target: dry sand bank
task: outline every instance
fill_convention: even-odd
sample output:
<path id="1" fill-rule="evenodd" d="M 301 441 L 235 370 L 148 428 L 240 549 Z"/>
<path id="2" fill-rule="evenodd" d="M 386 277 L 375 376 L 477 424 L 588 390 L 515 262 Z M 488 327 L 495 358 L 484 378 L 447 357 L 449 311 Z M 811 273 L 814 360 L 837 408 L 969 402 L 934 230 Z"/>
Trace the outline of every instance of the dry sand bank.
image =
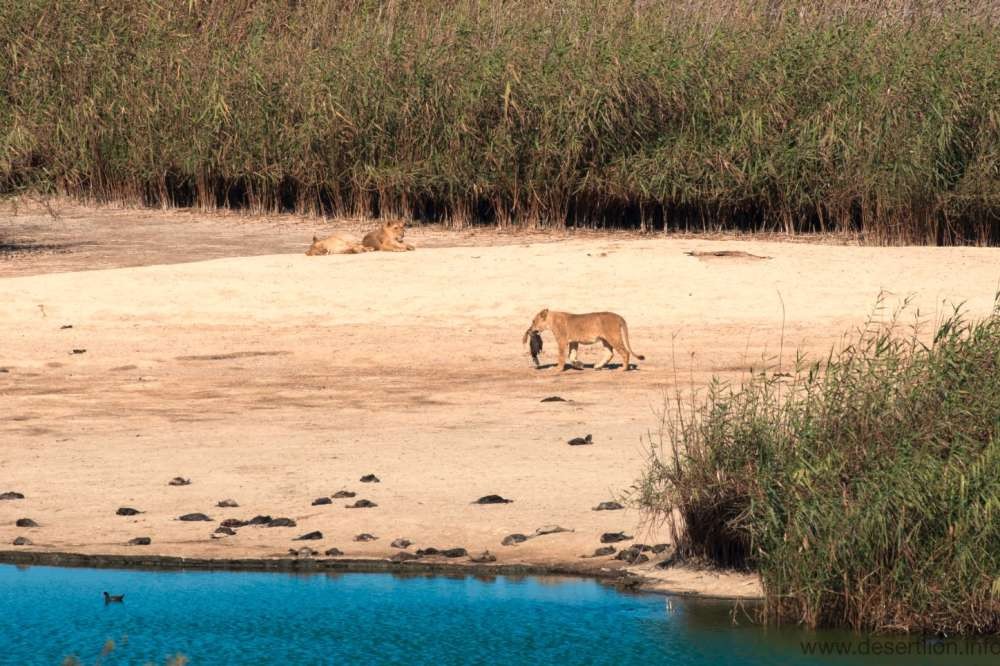
<path id="1" fill-rule="evenodd" d="M 667 541 L 665 529 L 643 524 L 635 510 L 593 512 L 591 507 L 628 491 L 647 455 L 642 437 L 655 426 L 665 392 L 719 374 L 732 378 L 784 345 L 784 363 L 792 363 L 795 345 L 820 353 L 868 315 L 882 289 L 890 307 L 910 295 L 929 321 L 943 311 L 942 303 L 964 301 L 975 314 L 989 311 L 1000 276 L 996 250 L 976 248 L 882 248 L 649 237 L 594 236 L 550 242 L 513 234 L 481 245 L 447 246 L 448 232 L 415 230 L 410 236 L 417 252 L 305 258 L 304 229 L 295 228 L 297 252 L 98 270 L 29 274 L 21 258 L 0 284 L 0 491 L 22 491 L 25 500 L 0 501 L 0 545 L 26 535 L 40 551 L 253 559 L 287 554 L 290 547 L 338 548 L 350 557 L 387 557 L 392 539 L 406 537 L 417 547 L 465 547 L 472 554 L 489 548 L 502 564 L 619 566 L 607 558 L 580 560 L 599 546 L 600 533 L 624 530 L 646 544 Z M 534 313 L 545 306 L 573 311 L 614 309 L 629 321 L 633 347 L 648 358 L 637 371 L 535 371 L 519 339 Z M 749 577 L 644 567 L 670 589 L 753 596 L 758 584 Z M 292 517 L 296 528 L 241 528 L 236 537 L 209 538 L 219 520 L 260 514 Z M 313 507 L 310 501 L 346 488 L 379 506 L 347 510 L 348 499 Z M 502 537 L 553 524 L 574 530 L 501 547 Z M 772 259 L 694 258 L 686 250 L 737 249 Z M 470 502 L 492 492 L 513 499 L 512 504 L 480 506 Z M 180 522 L 174 518 L 189 512 L 206 512 L 215 522 Z M 568 447 L 567 437 L 593 433 L 594 446 Z M 81 267 L 60 254 L 47 270 Z M 322 541 L 294 542 L 290 539 L 317 529 Z M 149 547 L 122 545 L 135 536 L 151 536 Z M 121 505 L 144 511 L 134 518 L 114 515 Z M 190 486 L 170 487 L 167 480 L 179 475 L 192 479 Z M 26 530 L 13 525 L 22 516 L 42 525 Z M 362 531 L 379 536 L 375 542 L 352 541 Z M 582 348 L 583 361 L 597 360 L 598 349 Z M 358 482 L 368 472 L 381 477 L 378 485 Z M 239 508 L 216 508 L 225 497 L 237 500 Z M 561 395 L 568 403 L 540 403 L 548 395 Z M 549 336 L 542 360 L 554 360 Z M 183 259 L 183 247 L 176 247 L 169 261 Z"/>

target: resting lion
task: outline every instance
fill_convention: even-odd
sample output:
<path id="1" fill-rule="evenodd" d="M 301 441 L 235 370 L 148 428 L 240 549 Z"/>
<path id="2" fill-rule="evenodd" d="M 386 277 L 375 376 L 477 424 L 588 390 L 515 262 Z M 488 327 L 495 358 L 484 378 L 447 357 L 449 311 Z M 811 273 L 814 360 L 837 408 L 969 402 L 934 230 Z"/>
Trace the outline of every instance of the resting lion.
<path id="1" fill-rule="evenodd" d="M 406 224 L 404 220 L 387 220 L 382 226 L 366 235 L 363 240 L 363 245 L 371 251 L 392 251 L 397 252 L 414 250 L 413 246 L 403 242 Z"/>
<path id="2" fill-rule="evenodd" d="M 308 256 L 313 256 L 333 254 L 347 254 L 360 253 L 372 251 L 370 248 L 365 247 L 352 238 L 339 234 L 335 234 L 321 240 L 314 236 L 312 244 L 305 254 Z"/>
<path id="3" fill-rule="evenodd" d="M 601 342 L 605 348 L 606 356 L 594 369 L 600 369 L 606 366 L 616 351 L 623 359 L 623 369 L 628 371 L 630 356 L 645 361 L 645 357 L 631 350 L 626 322 L 620 315 L 610 312 L 575 314 L 544 309 L 535 316 L 530 326 L 524 335 L 523 342 L 527 343 L 534 335 L 546 330 L 551 331 L 556 340 L 558 348 L 558 359 L 555 371 L 564 370 L 568 350 L 570 363 L 574 366 L 579 366 L 576 356 L 579 345 Z"/>

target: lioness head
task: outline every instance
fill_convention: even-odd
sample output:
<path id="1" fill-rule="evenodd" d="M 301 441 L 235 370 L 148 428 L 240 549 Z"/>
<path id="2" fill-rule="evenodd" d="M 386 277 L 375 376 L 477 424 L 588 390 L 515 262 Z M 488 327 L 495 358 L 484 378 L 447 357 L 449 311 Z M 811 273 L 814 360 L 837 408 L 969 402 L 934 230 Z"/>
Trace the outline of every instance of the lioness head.
<path id="1" fill-rule="evenodd" d="M 533 333 L 539 333 L 549 328 L 549 323 L 548 321 L 549 311 L 547 307 L 535 315 L 530 326 L 523 336 L 523 341 L 525 344 Z"/>
<path id="2" fill-rule="evenodd" d="M 383 229 L 393 238 L 398 242 L 402 242 L 404 237 L 406 224 L 405 220 L 400 219 L 396 220 L 389 220 L 383 224 Z"/>

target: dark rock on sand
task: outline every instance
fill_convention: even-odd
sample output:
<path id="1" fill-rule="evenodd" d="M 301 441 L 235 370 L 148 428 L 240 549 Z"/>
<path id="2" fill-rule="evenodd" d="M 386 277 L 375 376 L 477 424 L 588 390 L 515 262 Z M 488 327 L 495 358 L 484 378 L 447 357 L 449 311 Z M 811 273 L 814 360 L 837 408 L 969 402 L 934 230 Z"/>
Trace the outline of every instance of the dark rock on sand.
<path id="1" fill-rule="evenodd" d="M 404 538 L 394 539 L 390 545 L 392 548 L 405 549 L 409 547 L 413 543 L 409 540 Z"/>
<path id="2" fill-rule="evenodd" d="M 296 527 L 296 522 L 292 519 L 285 517 L 280 517 L 270 520 L 265 526 L 270 528 L 277 527 Z"/>
<path id="3" fill-rule="evenodd" d="M 656 544 L 652 546 L 650 550 L 655 554 L 660 554 L 672 548 L 672 544 L 663 543 L 659 544 Z"/>
<path id="4" fill-rule="evenodd" d="M 332 499 L 328 497 L 320 497 L 313 500 L 311 504 L 312 506 L 327 505 L 332 504 Z"/>
<path id="5" fill-rule="evenodd" d="M 243 527 L 249 524 L 248 521 L 232 518 L 221 521 L 220 526 L 230 528 L 238 528 Z"/>
<path id="6" fill-rule="evenodd" d="M 371 501 L 365 499 L 361 499 L 356 501 L 353 505 L 347 505 L 346 508 L 373 508 L 378 506 L 377 504 Z"/>
<path id="7" fill-rule="evenodd" d="M 344 490 L 339 490 L 331 496 L 335 499 L 348 498 L 352 498 L 356 496 L 356 492 Z"/>
<path id="8" fill-rule="evenodd" d="M 289 549 L 289 554 L 295 557 L 300 558 L 307 558 L 312 557 L 318 554 L 318 551 L 308 547 L 304 547 L 297 549 Z"/>
<path id="9" fill-rule="evenodd" d="M 32 528 L 39 527 L 38 523 L 33 520 L 29 518 L 21 518 L 16 520 L 15 524 L 17 527 L 28 528 Z"/>
<path id="10" fill-rule="evenodd" d="M 222 508 L 235 508 L 240 506 L 235 500 L 229 499 L 225 499 L 217 502 L 217 507 Z"/>
<path id="11" fill-rule="evenodd" d="M 355 536 L 354 539 L 355 542 L 368 542 L 373 541 L 378 539 L 378 537 L 374 535 L 367 533 L 362 533 Z"/>
<path id="12" fill-rule="evenodd" d="M 186 479 L 182 477 L 175 477 L 170 480 L 168 485 L 173 486 L 183 486 L 190 485 L 192 480 Z"/>
<path id="13" fill-rule="evenodd" d="M 380 479 L 373 474 L 368 474 L 360 478 L 360 482 L 365 483 L 380 483 Z"/>
<path id="14" fill-rule="evenodd" d="M 298 541 L 305 540 L 319 540 L 323 539 L 323 534 L 319 531 L 312 531 L 295 538 L 294 540 Z"/>
<path id="15" fill-rule="evenodd" d="M 123 516 L 133 516 L 139 514 L 143 512 L 130 507 L 121 507 L 116 510 L 116 515 Z"/>
<path id="16" fill-rule="evenodd" d="M 591 434 L 588 434 L 584 437 L 578 437 L 570 439 L 567 443 L 572 446 L 589 445 L 593 443 L 592 436 Z"/>
<path id="17" fill-rule="evenodd" d="M 605 533 L 601 535 L 600 541 L 605 544 L 618 542 L 632 539 L 634 537 L 626 535 L 624 532 L 619 532 L 615 533 Z"/>
<path id="18" fill-rule="evenodd" d="M 559 396 L 550 396 L 543 399 L 539 402 L 545 403 L 552 402 L 567 402 L 567 400 Z"/>
<path id="19" fill-rule="evenodd" d="M 189 522 L 196 521 L 211 521 L 212 519 L 206 515 L 202 513 L 188 513 L 190 514 L 185 514 L 179 517 L 178 520 L 183 521 Z"/>
<path id="20" fill-rule="evenodd" d="M 502 540 L 501 544 L 505 546 L 509 546 L 521 543 L 530 538 L 523 534 L 516 533 L 507 536 Z"/>
<path id="21" fill-rule="evenodd" d="M 429 547 L 424 549 L 418 549 L 415 554 L 420 557 L 431 556 L 437 556 L 441 554 L 441 551 L 438 549 L 433 547 Z"/>
<path id="22" fill-rule="evenodd" d="M 536 529 L 535 536 L 540 536 L 559 533 L 565 532 L 569 532 L 574 531 L 562 527 L 558 525 L 548 525 Z"/>
<path id="23" fill-rule="evenodd" d="M 388 559 L 393 562 L 402 562 L 420 559 L 419 555 L 409 552 L 404 550 L 396 553 Z"/>
<path id="24" fill-rule="evenodd" d="M 469 557 L 470 561 L 474 563 L 491 563 L 497 560 L 496 556 L 487 550 L 478 555 Z"/>
<path id="25" fill-rule="evenodd" d="M 151 537 L 137 537 L 128 541 L 126 545 L 132 546 L 147 545 L 151 544 Z"/>
<path id="26" fill-rule="evenodd" d="M 25 537 L 21 536 L 13 539 L 12 545 L 18 546 L 33 545 L 32 541 Z"/>
<path id="27" fill-rule="evenodd" d="M 338 549 L 334 547 L 329 549 L 323 553 L 327 556 L 332 557 L 342 556 L 343 552 Z"/>
<path id="28" fill-rule="evenodd" d="M 604 556 L 613 555 L 616 551 L 615 547 L 610 545 L 595 549 L 594 553 L 590 557 L 600 557 Z"/>
<path id="29" fill-rule="evenodd" d="M 605 502 L 601 502 L 591 510 L 598 511 L 605 511 L 620 510 L 625 509 L 623 505 L 615 501 L 609 501 Z"/>
<path id="30" fill-rule="evenodd" d="M 514 501 L 495 494 L 492 494 L 481 497 L 472 503 L 479 504 L 485 505 L 488 504 L 502 504 L 514 502 Z"/>
<path id="31" fill-rule="evenodd" d="M 247 525 L 267 525 L 272 521 L 272 517 L 269 515 L 258 515 L 248 521 Z"/>
<path id="32" fill-rule="evenodd" d="M 13 491 L 9 491 L 0 493 L 0 500 L 11 500 L 24 499 L 25 496 L 21 493 Z"/>
<path id="33" fill-rule="evenodd" d="M 464 548 L 457 547 L 455 548 L 451 548 L 441 551 L 441 555 L 447 558 L 455 558 L 468 556 L 468 551 Z"/>
<path id="34" fill-rule="evenodd" d="M 221 526 L 214 531 L 215 534 L 219 534 L 233 536 L 237 534 L 235 530 L 229 527 Z"/>
<path id="35" fill-rule="evenodd" d="M 620 551 L 615 557 L 616 560 L 624 561 L 629 564 L 641 564 L 649 561 L 649 557 L 643 553 L 641 547 L 637 548 L 633 546 L 633 547 Z"/>

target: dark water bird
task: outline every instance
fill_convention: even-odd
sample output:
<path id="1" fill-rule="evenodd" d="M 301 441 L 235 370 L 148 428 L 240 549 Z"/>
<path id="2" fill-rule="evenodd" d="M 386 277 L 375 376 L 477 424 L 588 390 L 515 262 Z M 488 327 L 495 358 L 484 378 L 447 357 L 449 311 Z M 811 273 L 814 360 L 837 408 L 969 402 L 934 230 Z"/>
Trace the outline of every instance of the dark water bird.
<path id="1" fill-rule="evenodd" d="M 577 437 L 570 439 L 567 443 L 572 446 L 589 445 L 593 443 L 591 434 L 588 434 L 584 437 Z"/>
<path id="2" fill-rule="evenodd" d="M 106 604 L 111 603 L 122 603 L 124 600 L 124 594 L 120 595 L 110 595 L 107 591 L 103 592 L 104 600 Z"/>

